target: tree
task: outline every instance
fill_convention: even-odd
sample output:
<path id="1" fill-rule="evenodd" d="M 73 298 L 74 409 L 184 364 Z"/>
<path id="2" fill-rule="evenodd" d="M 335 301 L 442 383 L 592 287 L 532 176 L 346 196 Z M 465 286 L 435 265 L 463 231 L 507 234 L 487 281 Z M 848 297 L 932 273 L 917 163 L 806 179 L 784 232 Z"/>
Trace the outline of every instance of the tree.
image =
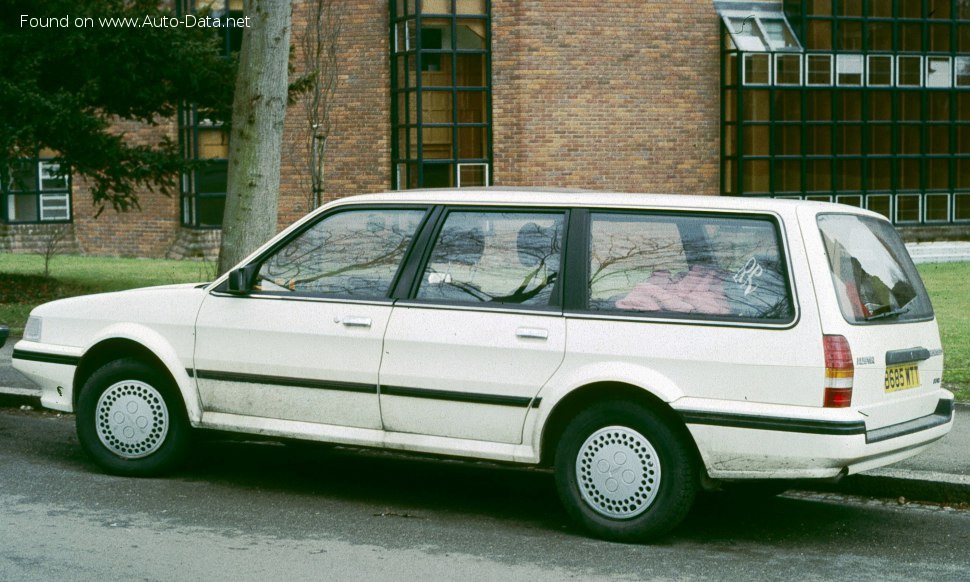
<path id="1" fill-rule="evenodd" d="M 347 5 L 336 0 L 312 0 L 309 4 L 307 27 L 295 31 L 295 44 L 299 51 L 305 70 L 305 75 L 293 84 L 304 94 L 302 101 L 302 116 L 298 139 L 293 141 L 293 148 L 303 150 L 295 157 L 306 159 L 307 173 L 301 175 L 308 210 L 318 207 L 325 201 L 325 165 L 328 143 L 333 121 L 332 116 L 334 97 L 338 82 L 338 70 L 337 45 L 340 37 L 344 13 Z"/>
<path id="2" fill-rule="evenodd" d="M 32 155 L 43 148 L 56 152 L 56 163 L 89 180 L 98 214 L 108 205 L 121 212 L 138 206 L 137 192 L 143 188 L 169 194 L 177 184 L 179 173 L 190 166 L 173 140 L 167 138 L 151 144 L 130 144 L 118 129 L 117 121 L 134 121 L 153 125 L 174 115 L 181 100 L 195 102 L 210 120 L 228 119 L 234 71 L 234 62 L 223 57 L 211 29 L 178 27 L 109 26 L 101 19 L 124 16 L 143 23 L 146 17 L 174 16 L 160 9 L 158 0 L 0 0 L 0 126 L 0 173 L 14 160 Z M 90 18 L 90 26 L 84 26 L 83 18 Z"/>
<path id="3" fill-rule="evenodd" d="M 292 7 L 289 0 L 245 0 L 244 10 L 251 23 L 243 35 L 233 104 L 228 176 L 228 186 L 219 263 L 219 273 L 225 272 L 275 233 L 277 223 L 282 140 L 289 87 L 288 80 Z"/>

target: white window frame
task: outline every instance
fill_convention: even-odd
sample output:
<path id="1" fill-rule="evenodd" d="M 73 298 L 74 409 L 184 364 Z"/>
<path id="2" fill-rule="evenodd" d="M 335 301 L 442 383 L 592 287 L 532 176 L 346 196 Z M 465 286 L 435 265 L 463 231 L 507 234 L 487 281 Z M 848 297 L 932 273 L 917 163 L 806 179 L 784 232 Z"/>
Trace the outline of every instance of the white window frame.
<path id="1" fill-rule="evenodd" d="M 957 217 L 957 198 L 966 199 L 970 200 L 970 191 L 954 192 L 951 198 L 951 210 L 950 215 L 953 223 L 970 223 L 970 217 L 961 219 Z"/>
<path id="2" fill-rule="evenodd" d="M 924 68 L 923 57 L 919 55 L 898 55 L 897 58 L 895 80 L 895 87 L 901 87 L 912 88 L 924 86 L 924 78 L 925 72 Z M 919 63 L 920 80 L 918 85 L 907 84 L 905 85 L 900 83 L 900 75 L 902 68 L 900 65 L 903 59 L 917 59 Z"/>
<path id="3" fill-rule="evenodd" d="M 742 53 L 742 61 L 741 84 L 744 86 L 771 86 L 773 83 L 773 63 L 770 53 L 758 52 L 750 52 L 746 53 Z M 761 57 L 767 60 L 768 66 L 768 80 L 764 83 L 749 83 L 746 78 L 747 62 L 749 57 Z"/>
<path id="4" fill-rule="evenodd" d="M 866 79 L 865 60 L 864 55 L 852 53 L 850 54 L 840 54 L 836 55 L 835 64 L 835 82 L 836 86 L 848 86 L 855 87 L 864 86 Z M 858 72 L 847 73 L 845 74 L 859 75 L 859 83 L 843 83 L 841 79 L 843 72 L 843 63 L 850 63 L 857 64 L 859 68 Z"/>
<path id="5" fill-rule="evenodd" d="M 69 194 L 65 192 L 60 193 L 39 193 L 39 220 L 42 222 L 67 221 L 71 218 Z M 48 206 L 49 202 L 55 203 Z"/>
<path id="6" fill-rule="evenodd" d="M 461 170 L 463 166 L 480 166 L 484 167 L 485 173 L 485 187 L 490 186 L 490 171 L 489 164 L 484 162 L 469 162 L 467 163 L 460 163 L 456 164 L 456 187 L 461 189 Z"/>
<path id="7" fill-rule="evenodd" d="M 891 215 L 886 218 L 892 222 L 895 222 L 895 201 L 892 195 L 888 193 L 878 193 L 874 194 L 867 194 L 864 198 L 865 207 L 867 210 L 871 210 L 878 213 L 878 211 L 872 209 L 870 203 L 871 200 L 878 198 L 884 198 L 889 200 L 888 206 L 890 214 Z"/>
<path id="8" fill-rule="evenodd" d="M 834 71 L 833 54 L 819 54 L 811 53 L 806 55 L 805 61 L 805 86 L 834 86 Z M 826 58 L 828 61 L 829 78 L 827 83 L 824 84 L 812 83 L 811 79 L 809 62 L 814 58 Z"/>
<path id="9" fill-rule="evenodd" d="M 802 86 L 804 83 L 804 74 L 802 54 L 798 53 L 780 52 L 774 53 L 774 65 L 773 72 L 775 76 L 775 85 L 780 86 Z M 778 61 L 783 58 L 791 58 L 794 57 L 798 59 L 798 66 L 799 78 L 797 84 L 785 83 L 780 82 L 777 77 Z"/>
<path id="10" fill-rule="evenodd" d="M 954 70 L 952 57 L 947 56 L 926 56 L 924 64 L 925 68 L 924 73 L 925 86 L 928 88 L 951 88 L 953 85 Z M 931 64 L 935 61 L 945 61 L 948 67 L 946 78 L 946 84 L 930 84 L 931 76 Z"/>
<path id="11" fill-rule="evenodd" d="M 898 224 L 916 224 L 920 222 L 923 217 L 923 203 L 922 196 L 917 192 L 907 191 L 909 192 L 897 192 L 893 198 L 893 203 L 892 205 L 895 219 L 894 222 Z M 899 220 L 899 206 L 901 198 L 905 196 L 915 196 L 918 206 L 916 215 L 918 219 L 914 220 Z"/>
<path id="12" fill-rule="evenodd" d="M 866 80 L 866 86 L 877 87 L 890 87 L 894 86 L 895 78 L 895 61 L 892 55 L 886 54 L 871 54 L 867 56 L 865 82 Z M 890 64 L 890 72 L 888 84 L 873 84 L 871 77 L 872 67 L 871 63 L 873 59 L 886 59 Z"/>
<path id="13" fill-rule="evenodd" d="M 928 193 L 924 194 L 924 200 L 921 200 L 922 204 L 922 218 L 925 223 L 949 223 L 953 212 L 953 205 L 950 193 L 937 193 Z M 947 214 L 945 219 L 930 219 L 927 215 L 928 199 L 931 197 L 941 197 L 941 196 L 946 198 L 946 202 Z"/>
<path id="14" fill-rule="evenodd" d="M 970 56 L 956 56 L 953 63 L 954 85 L 957 88 L 965 88 L 970 89 Z M 967 80 L 962 85 L 960 82 L 961 76 L 959 73 L 961 62 L 966 67 L 966 73 L 962 76 Z"/>

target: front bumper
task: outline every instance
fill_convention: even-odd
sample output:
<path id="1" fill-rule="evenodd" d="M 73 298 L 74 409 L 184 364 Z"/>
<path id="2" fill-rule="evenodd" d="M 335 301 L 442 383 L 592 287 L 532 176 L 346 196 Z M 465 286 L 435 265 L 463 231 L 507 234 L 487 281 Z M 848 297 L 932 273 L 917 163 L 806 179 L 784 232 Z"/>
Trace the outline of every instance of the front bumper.
<path id="1" fill-rule="evenodd" d="M 73 412 L 73 394 L 74 376 L 82 354 L 82 349 L 63 346 L 56 346 L 22 340 L 15 345 L 12 357 L 12 366 L 42 388 L 41 403 L 45 408 L 66 412 Z"/>

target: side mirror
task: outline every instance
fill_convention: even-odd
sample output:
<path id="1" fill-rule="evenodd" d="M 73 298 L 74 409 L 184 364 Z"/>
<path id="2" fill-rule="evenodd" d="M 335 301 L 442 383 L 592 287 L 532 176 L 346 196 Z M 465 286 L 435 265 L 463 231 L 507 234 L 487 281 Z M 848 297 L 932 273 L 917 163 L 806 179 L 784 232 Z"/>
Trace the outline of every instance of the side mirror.
<path id="1" fill-rule="evenodd" d="M 229 293 L 238 294 L 245 294 L 251 291 L 251 286 L 256 267 L 253 265 L 247 265 L 247 266 L 235 269 L 229 273 L 227 289 Z"/>

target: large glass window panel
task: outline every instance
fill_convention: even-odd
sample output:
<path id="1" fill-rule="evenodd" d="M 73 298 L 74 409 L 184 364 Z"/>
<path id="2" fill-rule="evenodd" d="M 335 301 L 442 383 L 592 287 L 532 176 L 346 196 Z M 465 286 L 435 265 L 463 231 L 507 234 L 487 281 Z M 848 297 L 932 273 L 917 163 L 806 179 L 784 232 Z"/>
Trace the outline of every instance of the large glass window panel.
<path id="1" fill-rule="evenodd" d="M 832 155 L 832 125 L 828 124 L 822 125 L 808 125 L 804 127 L 806 155 Z"/>
<path id="2" fill-rule="evenodd" d="M 484 127 L 458 127 L 459 148 L 458 155 L 460 159 L 466 159 L 487 158 L 487 135 Z"/>
<path id="3" fill-rule="evenodd" d="M 920 168 L 921 164 L 919 158 L 899 158 L 897 161 L 897 187 L 900 189 L 913 190 L 917 190 L 921 188 L 920 180 L 921 172 Z"/>
<path id="4" fill-rule="evenodd" d="M 915 124 L 900 124 L 898 127 L 898 145 L 899 153 L 906 154 L 920 154 L 922 143 L 922 126 Z"/>
<path id="5" fill-rule="evenodd" d="M 424 215 L 424 210 L 369 210 L 343 212 L 327 217 L 285 245 L 261 264 L 255 287 L 265 292 L 344 296 L 363 298 L 379 298 L 387 296 L 391 284 L 416 229 Z"/>
<path id="6" fill-rule="evenodd" d="M 863 0 L 840 0 L 838 3 L 838 7 L 837 14 L 841 16 L 860 17 L 863 15 Z"/>
<path id="7" fill-rule="evenodd" d="M 847 20 L 840 20 L 838 28 L 839 32 L 839 49 L 846 51 L 857 51 L 862 50 L 862 31 L 863 27 L 861 21 Z"/>
<path id="8" fill-rule="evenodd" d="M 902 121 L 920 121 L 922 118 L 922 112 L 921 112 L 923 92 L 909 91 L 898 93 L 898 119 Z"/>
<path id="9" fill-rule="evenodd" d="M 866 94 L 867 104 L 867 119 L 873 121 L 892 121 L 892 93 L 887 91 L 871 91 Z"/>
<path id="10" fill-rule="evenodd" d="M 488 303 L 545 306 L 550 304 L 559 274 L 564 218 L 563 214 L 520 212 L 453 212 L 448 215 L 432 251 L 417 293 L 417 299 L 441 300 L 468 303 Z"/>
<path id="11" fill-rule="evenodd" d="M 742 182 L 742 186 L 744 193 L 768 193 L 770 190 L 770 165 L 768 160 L 745 160 L 743 163 Z"/>
<path id="12" fill-rule="evenodd" d="M 862 91 L 843 91 L 838 93 L 837 102 L 837 119 L 841 121 L 858 121 L 862 120 Z"/>
<path id="13" fill-rule="evenodd" d="M 869 51 L 889 52 L 893 50 L 893 24 L 890 22 L 885 22 L 873 21 L 868 24 L 868 36 L 867 47 Z"/>
<path id="14" fill-rule="evenodd" d="M 745 125 L 743 128 L 743 142 L 745 155 L 768 155 L 770 151 L 769 147 L 770 143 L 769 137 L 770 125 Z"/>
<path id="15" fill-rule="evenodd" d="M 832 50 L 832 22 L 828 20 L 813 20 L 808 20 L 807 27 L 807 39 L 806 46 L 819 50 Z"/>
<path id="16" fill-rule="evenodd" d="M 857 191 L 862 189 L 862 160 L 858 159 L 851 159 L 841 158 L 836 160 L 836 189 L 839 191 Z"/>
<path id="17" fill-rule="evenodd" d="M 922 5 L 924 1 L 920 0 L 901 0 L 897 5 L 898 17 L 905 18 L 919 19 L 923 17 Z"/>
<path id="18" fill-rule="evenodd" d="M 893 154 L 892 147 L 892 126 L 889 124 L 880 124 L 878 125 L 871 125 L 867 126 L 869 134 L 869 154 L 886 155 Z"/>
<path id="19" fill-rule="evenodd" d="M 955 187 L 964 190 L 970 189 L 970 157 L 961 157 L 954 160 L 955 167 L 956 181 Z"/>
<path id="20" fill-rule="evenodd" d="M 956 50 L 960 53 L 970 53 L 970 24 L 957 24 L 957 45 Z"/>
<path id="21" fill-rule="evenodd" d="M 483 19 L 458 19 L 456 23 L 456 49 L 461 50 L 484 50 L 486 47 L 486 21 Z"/>
<path id="22" fill-rule="evenodd" d="M 922 25 L 915 23 L 900 23 L 897 25 L 898 45 L 898 50 L 908 52 L 920 52 L 923 50 L 922 41 Z M 910 0 L 910 2 L 903 2 L 903 4 L 914 3 Z"/>
<path id="23" fill-rule="evenodd" d="M 778 124 L 774 126 L 775 128 L 775 153 L 778 155 L 801 155 L 801 149 L 802 125 L 786 125 Z"/>
<path id="24" fill-rule="evenodd" d="M 970 125 L 966 124 L 960 124 L 955 127 L 956 139 L 954 150 L 954 154 L 965 155 L 970 155 Z"/>
<path id="25" fill-rule="evenodd" d="M 766 90 L 747 90 L 743 92 L 744 106 L 744 121 L 770 121 L 769 92 Z"/>
<path id="26" fill-rule="evenodd" d="M 926 187 L 930 190 L 948 190 L 950 187 L 949 172 L 949 158 L 928 158 L 926 161 Z"/>
<path id="27" fill-rule="evenodd" d="M 868 190 L 889 190 L 891 187 L 892 173 L 892 159 L 870 158 L 867 162 L 867 186 Z"/>
<path id="28" fill-rule="evenodd" d="M 832 92 L 828 91 L 809 91 L 806 97 L 806 121 L 812 121 L 827 122 L 833 120 L 832 105 Z"/>
<path id="29" fill-rule="evenodd" d="M 775 159 L 775 192 L 789 192 L 796 193 L 801 191 L 801 159 Z"/>
<path id="30" fill-rule="evenodd" d="M 832 160 L 828 158 L 823 159 L 808 159 L 805 163 L 805 169 L 806 191 L 829 192 L 832 190 Z"/>
<path id="31" fill-rule="evenodd" d="M 893 8 L 894 0 L 869 0 L 868 5 L 867 15 L 871 17 L 891 18 L 893 15 Z"/>
<path id="32" fill-rule="evenodd" d="M 930 125 L 927 127 L 928 141 L 927 153 L 932 154 L 946 154 L 950 153 L 950 125 Z"/>
<path id="33" fill-rule="evenodd" d="M 951 52 L 951 25 L 947 23 L 945 24 L 929 24 L 927 27 L 928 43 L 927 52 Z"/>
<path id="34" fill-rule="evenodd" d="M 457 65 L 456 78 L 457 86 L 464 87 L 483 87 L 487 85 L 486 77 L 485 54 L 457 54 Z"/>
<path id="35" fill-rule="evenodd" d="M 775 101 L 775 121 L 785 121 L 796 122 L 801 121 L 801 110 L 802 90 L 787 90 L 783 89 L 774 91 Z"/>
<path id="36" fill-rule="evenodd" d="M 862 125 L 856 124 L 840 124 L 837 128 L 838 153 L 841 155 L 857 155 L 862 154 Z"/>
<path id="37" fill-rule="evenodd" d="M 929 92 L 926 97 L 927 99 L 927 121 L 946 122 L 950 121 L 950 102 L 951 92 Z"/>
<path id="38" fill-rule="evenodd" d="M 487 121 L 486 94 L 484 91 L 459 91 L 457 94 L 458 108 L 458 123 L 484 123 Z"/>

